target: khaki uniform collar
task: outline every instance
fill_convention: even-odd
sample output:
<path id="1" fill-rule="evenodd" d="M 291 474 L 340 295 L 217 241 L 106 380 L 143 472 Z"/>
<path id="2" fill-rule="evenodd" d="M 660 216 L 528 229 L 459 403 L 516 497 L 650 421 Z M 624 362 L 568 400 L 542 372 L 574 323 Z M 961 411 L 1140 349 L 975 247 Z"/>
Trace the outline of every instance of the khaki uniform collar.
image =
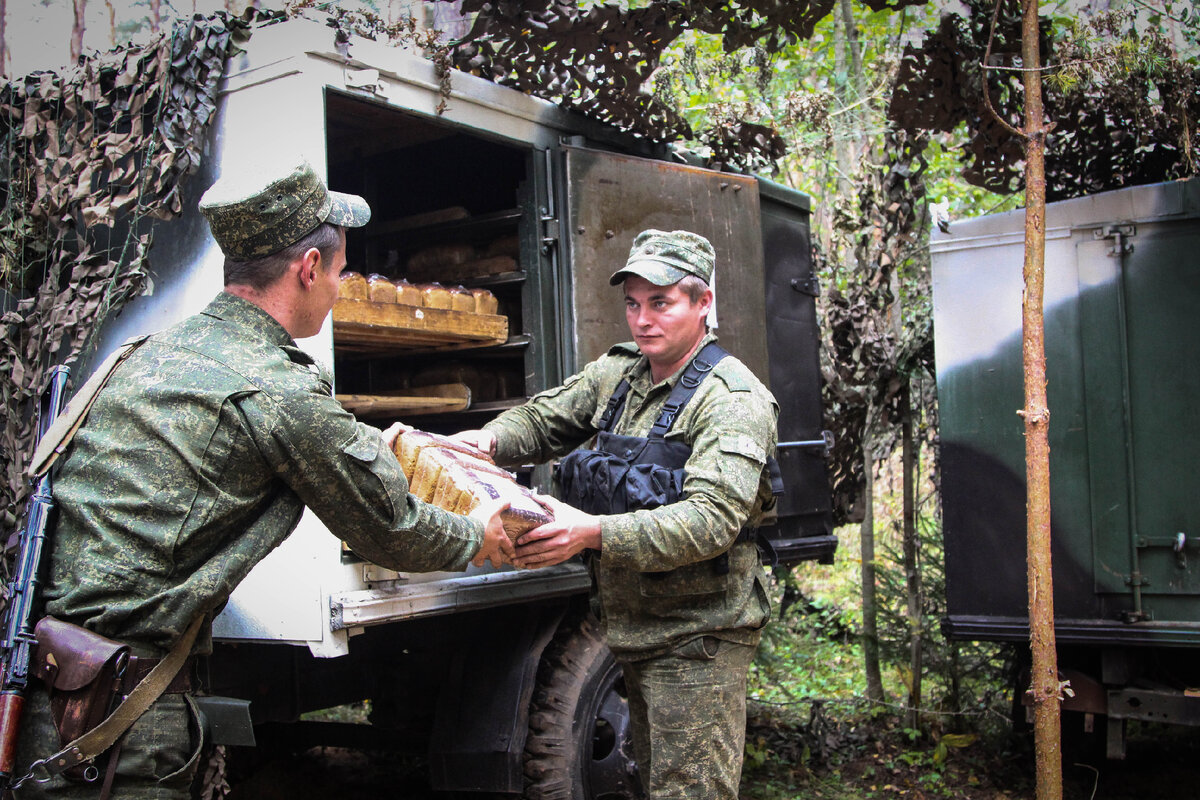
<path id="1" fill-rule="evenodd" d="M 627 378 L 631 384 L 640 383 L 651 389 L 661 387 L 673 387 L 696 354 L 709 343 L 717 341 L 717 336 L 712 330 L 708 330 L 679 369 L 658 384 L 651 384 L 651 373 L 647 356 L 641 355 L 627 374 Z"/>
<path id="2" fill-rule="evenodd" d="M 238 296 L 221 291 L 203 311 L 205 315 L 224 320 L 248 329 L 276 346 L 295 346 L 295 342 L 285 329 L 274 317 L 258 306 Z"/>

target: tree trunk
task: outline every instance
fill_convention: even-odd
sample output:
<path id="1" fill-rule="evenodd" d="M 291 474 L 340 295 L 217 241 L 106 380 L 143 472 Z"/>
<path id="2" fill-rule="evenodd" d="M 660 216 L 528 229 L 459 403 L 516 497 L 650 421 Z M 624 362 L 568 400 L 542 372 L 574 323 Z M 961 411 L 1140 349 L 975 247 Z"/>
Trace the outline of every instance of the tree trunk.
<path id="1" fill-rule="evenodd" d="M 108 13 L 110 32 L 110 46 L 114 48 L 118 46 L 116 19 L 116 10 L 113 0 L 106 0 L 106 5 Z"/>
<path id="2" fill-rule="evenodd" d="M 7 75 L 7 53 L 5 24 L 7 11 L 7 0 L 0 0 L 0 75 Z"/>
<path id="3" fill-rule="evenodd" d="M 73 10 L 74 14 L 70 45 L 70 56 L 72 64 L 78 64 L 82 56 L 83 48 L 83 39 L 86 25 L 85 16 L 87 0 L 73 0 Z"/>
<path id="4" fill-rule="evenodd" d="M 1062 800 L 1062 779 L 1060 740 L 1060 688 L 1057 672 L 1051 557 L 1049 454 L 1044 331 L 1045 181 L 1045 128 L 1042 102 L 1038 23 L 1038 0 L 1023 0 L 1022 58 L 1025 99 L 1026 196 L 1023 323 L 1023 355 L 1025 396 L 1024 421 L 1026 449 L 1028 592 L 1032 659 L 1031 694 L 1034 716 L 1037 800 Z"/>
<path id="5" fill-rule="evenodd" d="M 901 391 L 902 417 L 901 437 L 902 441 L 903 549 L 907 588 L 907 607 L 910 629 L 910 665 L 911 676 L 908 719 L 908 727 L 918 729 L 922 689 L 923 636 L 922 631 L 922 592 L 918 544 L 915 520 L 915 488 L 914 471 L 915 467 L 911 394 L 907 383 Z"/>
<path id="6" fill-rule="evenodd" d="M 878 610 L 876 591 L 876 581 L 873 500 L 874 482 L 873 475 L 874 467 L 868 432 L 864 430 L 862 448 L 864 455 L 865 486 L 864 501 L 864 516 L 860 529 L 860 542 L 863 622 L 862 643 L 867 696 L 869 700 L 880 701 L 884 698 L 879 659 L 879 644 L 877 624 Z"/>
<path id="7" fill-rule="evenodd" d="M 850 140 L 850 127 L 839 117 L 834 120 L 833 130 L 835 163 L 837 170 L 837 195 L 849 197 L 853 189 L 850 178 L 854 170 L 854 160 Z M 835 72 L 838 77 L 835 81 L 834 92 L 837 103 L 844 109 L 852 102 L 843 76 L 847 76 L 849 69 L 847 59 L 848 53 L 847 36 L 844 24 L 838 24 L 842 21 L 840 17 L 833 25 L 834 38 Z"/>

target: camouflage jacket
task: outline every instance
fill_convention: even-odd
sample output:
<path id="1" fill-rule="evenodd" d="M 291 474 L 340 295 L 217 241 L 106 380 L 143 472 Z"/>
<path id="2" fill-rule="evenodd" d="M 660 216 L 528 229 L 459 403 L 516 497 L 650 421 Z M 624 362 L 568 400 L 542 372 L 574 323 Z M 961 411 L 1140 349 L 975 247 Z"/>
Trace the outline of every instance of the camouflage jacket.
<path id="1" fill-rule="evenodd" d="M 293 531 L 306 504 L 334 534 L 348 542 L 358 554 L 390 568 L 405 570 L 462 569 L 479 547 L 483 525 L 418 501 L 410 495 L 400 465 L 375 428 L 358 422 L 333 397 L 330 377 L 301 350 L 277 321 L 253 304 L 223 292 L 203 312 L 149 338 L 111 377 L 68 450 L 54 487 L 60 515 L 54 536 L 51 573 L 44 590 L 47 612 L 116 639 L 153 648 L 168 647 L 198 612 L 215 612 L 252 567 Z"/>
<path id="2" fill-rule="evenodd" d="M 599 613 L 610 648 L 629 657 L 656 655 L 704 633 L 748 644 L 754 643 L 770 612 L 763 573 L 753 543 L 732 544 L 742 526 L 757 525 L 772 495 L 765 462 L 776 446 L 778 409 L 771 394 L 739 360 L 726 356 L 706 378 L 666 435 L 690 446 L 681 501 L 658 508 L 602 517 L 602 549 L 593 562 Z M 616 346 L 560 386 L 542 393 L 484 426 L 497 437 L 497 463 L 512 464 L 547 461 L 590 443 L 608 400 L 623 376 L 631 381 L 625 409 L 612 432 L 645 437 L 683 370 L 653 385 L 648 362 L 631 342 Z M 730 573 L 720 575 L 708 560 L 728 550 L 730 557 Z M 697 348 L 717 338 L 709 333 Z"/>

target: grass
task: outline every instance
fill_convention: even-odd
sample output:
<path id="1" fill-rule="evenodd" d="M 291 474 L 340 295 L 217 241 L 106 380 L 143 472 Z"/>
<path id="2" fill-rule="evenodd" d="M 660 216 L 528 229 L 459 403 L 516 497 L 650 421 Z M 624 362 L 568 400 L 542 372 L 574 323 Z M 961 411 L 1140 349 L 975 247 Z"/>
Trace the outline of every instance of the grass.
<path id="1" fill-rule="evenodd" d="M 838 529 L 839 549 L 834 565 L 806 563 L 774 576 L 775 621 L 767 628 L 749 679 L 748 726 L 742 800 L 847 800 L 851 798 L 1019 798 L 1024 773 L 1011 768 L 1014 756 L 1009 747 L 1004 687 L 997 684 L 1001 671 L 998 664 L 960 677 L 969 701 L 958 700 L 964 708 L 949 708 L 938 670 L 948 662 L 936 652 L 948 647 L 936 632 L 936 602 L 931 605 L 930 620 L 923 620 L 929 640 L 931 668 L 924 676 L 925 707 L 916 730 L 905 726 L 907 619 L 895 610 L 904 604 L 903 598 L 880 596 L 892 617 L 880 619 L 881 637 L 892 637 L 883 650 L 900 656 L 901 663 L 882 663 L 885 696 L 882 701 L 867 700 L 859 633 L 862 625 L 858 526 Z M 890 525 L 878 536 L 879 570 L 899 570 L 886 553 L 898 551 Z M 940 559 L 940 542 L 927 547 L 925 557 Z M 986 663 L 995 653 L 985 650 L 979 655 Z"/>

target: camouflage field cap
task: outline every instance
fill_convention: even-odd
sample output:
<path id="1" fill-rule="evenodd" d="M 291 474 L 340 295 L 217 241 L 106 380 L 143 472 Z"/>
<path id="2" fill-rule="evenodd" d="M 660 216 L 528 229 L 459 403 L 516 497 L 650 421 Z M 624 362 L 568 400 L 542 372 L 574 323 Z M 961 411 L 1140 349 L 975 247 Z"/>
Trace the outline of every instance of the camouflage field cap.
<path id="1" fill-rule="evenodd" d="M 227 258 L 246 261 L 272 254 L 298 241 L 324 221 L 343 227 L 361 227 L 370 220 L 371 210 L 365 200 L 359 196 L 329 191 L 324 182 L 305 159 L 294 159 L 222 176 L 202 196 L 198 207 L 208 221 L 213 235 Z"/>
<path id="2" fill-rule="evenodd" d="M 626 265 L 611 276 L 610 285 L 618 285 L 629 275 L 639 275 L 657 286 L 667 286 L 677 282 L 689 274 L 699 277 L 706 283 L 710 283 L 714 266 L 715 254 L 711 243 L 704 237 L 688 231 L 680 230 L 668 232 L 648 228 L 635 238 Z"/>

